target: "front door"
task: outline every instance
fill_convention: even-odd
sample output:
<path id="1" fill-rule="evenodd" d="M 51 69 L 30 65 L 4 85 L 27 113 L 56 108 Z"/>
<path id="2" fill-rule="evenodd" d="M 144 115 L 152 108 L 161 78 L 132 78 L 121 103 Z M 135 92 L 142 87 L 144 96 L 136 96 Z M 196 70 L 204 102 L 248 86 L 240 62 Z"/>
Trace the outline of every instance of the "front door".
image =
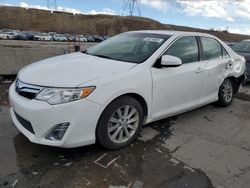
<path id="1" fill-rule="evenodd" d="M 196 37 L 190 36 L 186 36 L 180 38 L 173 43 L 167 50 L 164 55 L 170 55 L 175 56 L 181 59 L 183 64 L 178 67 L 155 68 L 153 66 L 151 70 L 153 82 L 153 95 L 152 118 L 155 119 L 183 111 L 198 105 L 200 93 L 203 86 L 204 74 L 204 64 L 199 61 L 199 56 L 198 45 Z"/>

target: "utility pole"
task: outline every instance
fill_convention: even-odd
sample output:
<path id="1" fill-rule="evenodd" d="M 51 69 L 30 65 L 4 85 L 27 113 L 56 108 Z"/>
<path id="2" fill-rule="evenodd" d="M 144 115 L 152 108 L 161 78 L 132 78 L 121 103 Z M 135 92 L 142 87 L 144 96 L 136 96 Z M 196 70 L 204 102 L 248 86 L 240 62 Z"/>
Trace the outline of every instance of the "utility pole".
<path id="1" fill-rule="evenodd" d="M 123 6 L 122 15 L 125 15 L 127 11 L 129 11 L 129 15 L 132 16 L 134 16 L 134 13 L 137 12 L 140 17 L 141 15 L 141 11 L 140 0 L 123 0 Z"/>

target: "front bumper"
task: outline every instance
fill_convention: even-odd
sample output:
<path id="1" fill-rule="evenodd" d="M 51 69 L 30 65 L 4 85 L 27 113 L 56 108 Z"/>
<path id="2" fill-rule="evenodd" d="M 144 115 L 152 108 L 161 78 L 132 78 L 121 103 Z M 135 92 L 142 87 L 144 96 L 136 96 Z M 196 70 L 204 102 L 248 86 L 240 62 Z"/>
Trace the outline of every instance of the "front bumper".
<path id="1" fill-rule="evenodd" d="M 10 111 L 12 120 L 18 129 L 32 142 L 40 144 L 60 147 L 64 147 L 68 148 L 81 146 L 95 143 L 95 131 L 98 120 L 103 110 L 103 106 L 94 102 L 84 99 L 68 103 L 57 105 L 51 105 L 44 101 L 32 100 L 25 98 L 21 96 L 16 93 L 14 88 L 14 84 L 12 84 L 9 91 L 9 96 L 11 107 Z M 45 139 L 48 134 L 56 125 L 65 122 L 71 122 L 62 140 L 58 141 L 54 141 Z M 20 121 L 20 117 L 27 122 L 31 124 L 34 134 L 26 127 L 22 121 Z"/>

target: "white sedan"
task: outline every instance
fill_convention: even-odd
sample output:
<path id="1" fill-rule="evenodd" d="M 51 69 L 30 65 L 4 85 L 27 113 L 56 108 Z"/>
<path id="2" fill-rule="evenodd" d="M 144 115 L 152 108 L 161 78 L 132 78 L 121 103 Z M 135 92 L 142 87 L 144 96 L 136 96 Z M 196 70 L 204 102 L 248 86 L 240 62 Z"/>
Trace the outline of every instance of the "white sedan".
<path id="1" fill-rule="evenodd" d="M 51 35 L 47 33 L 39 33 L 34 36 L 34 40 L 43 41 L 52 41 L 53 39 Z"/>
<path id="2" fill-rule="evenodd" d="M 0 33 L 0 39 L 6 39 L 4 40 L 14 39 L 17 34 L 18 33 L 10 32 L 6 32 L 4 33 Z"/>
<path id="3" fill-rule="evenodd" d="M 75 37 L 75 41 L 83 42 L 87 42 L 88 41 L 87 38 L 86 38 L 82 35 L 77 36 Z"/>
<path id="4" fill-rule="evenodd" d="M 54 34 L 56 35 L 52 35 L 54 36 L 52 37 L 54 41 L 58 41 L 65 42 L 67 41 L 67 37 L 65 35 L 59 34 Z"/>
<path id="5" fill-rule="evenodd" d="M 244 78 L 245 68 L 245 59 L 235 53 L 219 39 L 211 35 L 206 34 L 170 31 L 136 31 L 124 33 L 109 39 L 85 51 L 51 58 L 30 65 L 22 69 L 19 73 L 15 83 L 10 87 L 9 94 L 11 106 L 11 117 L 17 128 L 32 142 L 46 145 L 62 147 L 75 147 L 92 144 L 98 142 L 108 149 L 116 149 L 126 146 L 135 140 L 139 134 L 142 125 L 191 110 L 216 101 L 223 106 L 232 104 L 233 96 L 238 90 Z"/>

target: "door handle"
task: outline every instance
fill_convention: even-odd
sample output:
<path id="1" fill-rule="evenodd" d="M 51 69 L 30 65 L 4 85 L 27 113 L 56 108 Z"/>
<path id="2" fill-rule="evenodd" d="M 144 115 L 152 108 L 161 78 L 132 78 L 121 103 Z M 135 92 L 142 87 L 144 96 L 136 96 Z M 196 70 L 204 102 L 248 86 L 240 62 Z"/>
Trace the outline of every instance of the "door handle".
<path id="1" fill-rule="evenodd" d="M 204 71 L 204 69 L 200 67 L 198 67 L 195 72 L 196 73 L 200 73 Z"/>

